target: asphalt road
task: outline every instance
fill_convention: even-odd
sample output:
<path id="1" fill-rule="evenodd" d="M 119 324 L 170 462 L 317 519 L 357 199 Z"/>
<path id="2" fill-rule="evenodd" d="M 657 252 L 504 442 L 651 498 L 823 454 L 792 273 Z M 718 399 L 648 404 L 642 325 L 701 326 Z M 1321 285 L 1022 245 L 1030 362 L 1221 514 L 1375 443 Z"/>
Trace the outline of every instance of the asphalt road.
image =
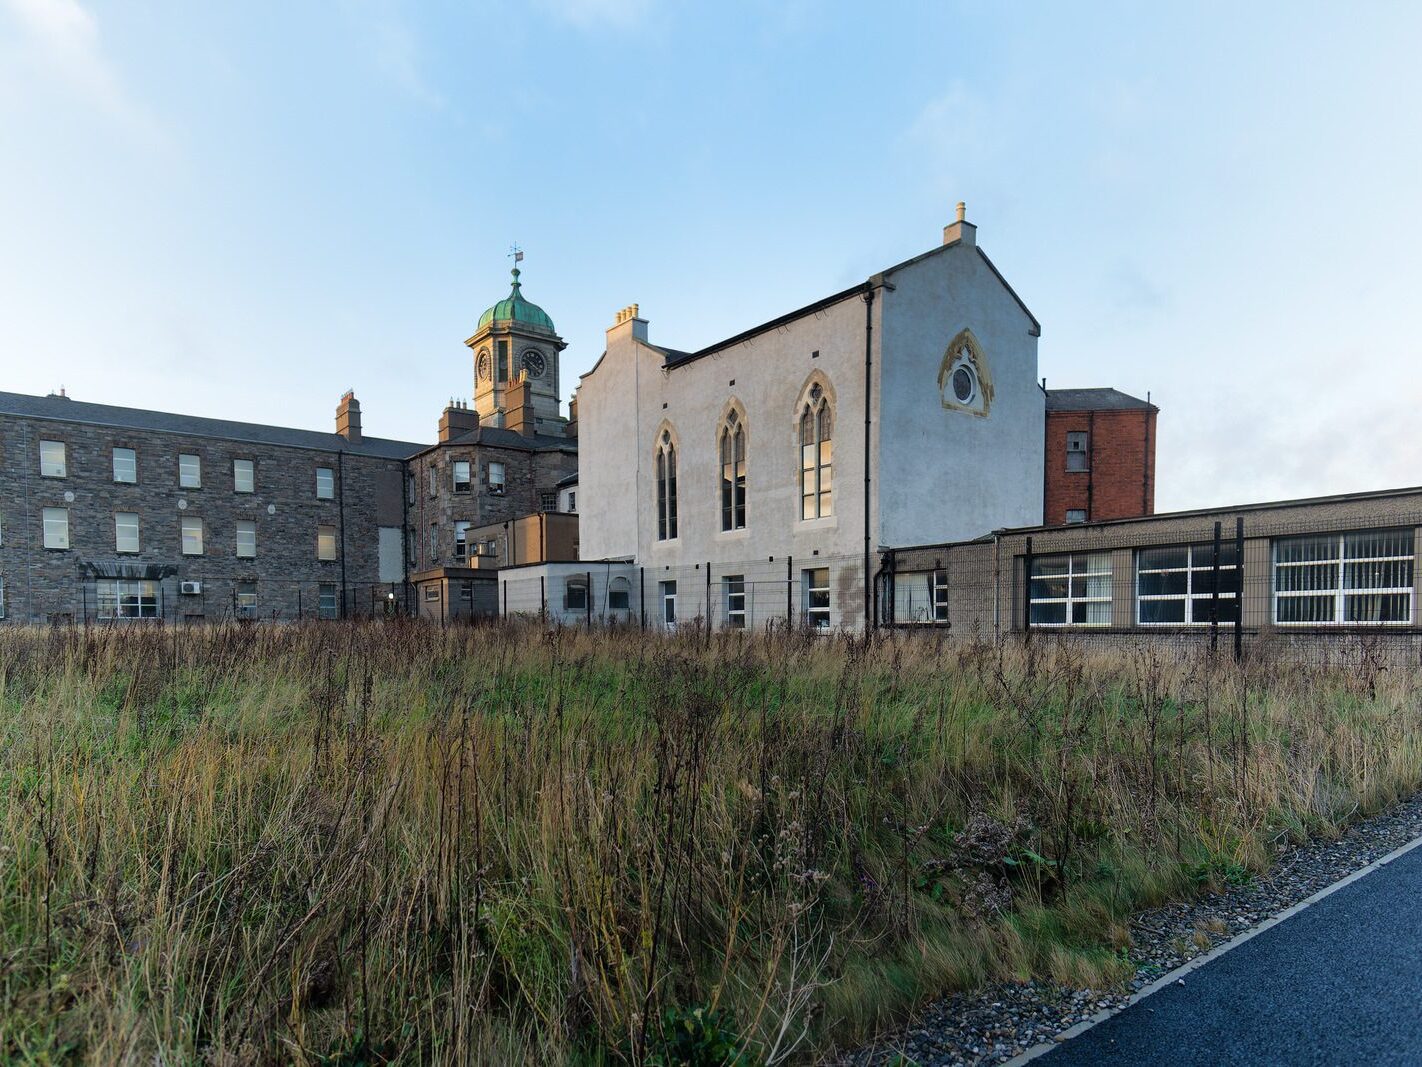
<path id="1" fill-rule="evenodd" d="M 1081 1064 L 1148 1064 L 1152 1067 L 1233 1064 L 1422 1064 L 1422 847 L 1418 847 L 1185 976 L 1185 985 L 1170 985 L 1036 1060 L 1045 1067 Z"/>

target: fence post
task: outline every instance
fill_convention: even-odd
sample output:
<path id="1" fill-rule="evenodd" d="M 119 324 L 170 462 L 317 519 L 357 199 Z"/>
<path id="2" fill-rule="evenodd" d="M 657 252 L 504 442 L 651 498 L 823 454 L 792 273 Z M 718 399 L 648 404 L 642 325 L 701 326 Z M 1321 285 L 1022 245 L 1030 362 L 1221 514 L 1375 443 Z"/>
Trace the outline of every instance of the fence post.
<path id="1" fill-rule="evenodd" d="M 787 556 L 787 580 L 786 603 L 786 625 L 788 630 L 793 624 L 793 556 Z"/>
<path id="2" fill-rule="evenodd" d="M 707 560 L 706 564 L 705 587 L 705 604 L 704 611 L 707 634 L 707 642 L 708 648 L 711 626 L 712 611 L 711 602 L 711 562 Z"/>
<path id="3" fill-rule="evenodd" d="M 546 575 L 540 573 L 540 622 L 546 624 L 547 608 L 546 585 Z"/>
<path id="4" fill-rule="evenodd" d="M 1026 538 L 1023 571 L 1024 579 L 1022 607 L 1025 639 L 1030 641 L 1031 631 L 1031 575 L 1033 560 L 1033 540 L 1030 535 Z"/>
<path id="5" fill-rule="evenodd" d="M 586 606 L 585 610 L 587 625 L 590 631 L 592 624 L 593 602 L 593 586 L 591 573 L 590 571 L 585 574 L 586 580 L 586 593 L 585 602 Z"/>
<path id="6" fill-rule="evenodd" d="M 1234 657 L 1237 663 L 1242 659 L 1244 602 L 1245 577 L 1244 554 L 1244 518 L 1237 515 L 1235 540 L 1236 544 L 1236 556 L 1239 578 L 1239 591 L 1238 595 L 1239 607 L 1236 617 L 1234 632 Z"/>
<path id="7" fill-rule="evenodd" d="M 502 586 L 502 618 L 507 619 L 508 615 L 508 581 L 506 577 L 499 582 Z"/>
<path id="8" fill-rule="evenodd" d="M 640 624 L 641 629 L 645 632 L 647 625 L 647 619 L 645 601 L 645 566 L 639 566 L 639 602 Z"/>
<path id="9" fill-rule="evenodd" d="M 1211 626 L 1211 654 L 1216 653 L 1218 645 L 1218 636 L 1220 593 L 1220 565 L 1222 526 L 1221 520 L 1214 523 L 1212 550 L 1212 577 L 1213 585 L 1212 589 L 1210 622 Z"/>

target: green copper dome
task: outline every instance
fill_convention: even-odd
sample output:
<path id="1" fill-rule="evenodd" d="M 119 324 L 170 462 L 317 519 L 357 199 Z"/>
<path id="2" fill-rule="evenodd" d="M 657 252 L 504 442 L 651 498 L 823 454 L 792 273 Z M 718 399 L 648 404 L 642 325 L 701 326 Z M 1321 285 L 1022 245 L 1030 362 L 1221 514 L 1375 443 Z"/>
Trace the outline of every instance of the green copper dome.
<path id="1" fill-rule="evenodd" d="M 548 331 L 550 333 L 555 332 L 554 325 L 551 319 L 543 309 L 523 298 L 520 291 L 519 271 L 516 266 L 512 271 L 513 281 L 510 295 L 487 310 L 480 317 L 477 329 L 481 330 L 493 322 L 510 321 Z"/>

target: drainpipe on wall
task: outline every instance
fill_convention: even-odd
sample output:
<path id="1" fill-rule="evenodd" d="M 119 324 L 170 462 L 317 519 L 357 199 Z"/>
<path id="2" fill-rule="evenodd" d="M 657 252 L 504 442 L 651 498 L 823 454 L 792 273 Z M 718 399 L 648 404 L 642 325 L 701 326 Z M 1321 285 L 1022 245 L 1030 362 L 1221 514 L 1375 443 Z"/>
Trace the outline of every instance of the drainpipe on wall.
<path id="1" fill-rule="evenodd" d="M 871 427 L 872 391 L 872 317 L 875 292 L 872 281 L 867 283 L 863 297 L 866 310 L 865 327 L 864 454 L 863 458 L 864 470 L 864 556 L 863 565 L 866 627 L 872 631 L 877 629 L 877 620 L 873 617 L 870 586 L 871 548 Z"/>

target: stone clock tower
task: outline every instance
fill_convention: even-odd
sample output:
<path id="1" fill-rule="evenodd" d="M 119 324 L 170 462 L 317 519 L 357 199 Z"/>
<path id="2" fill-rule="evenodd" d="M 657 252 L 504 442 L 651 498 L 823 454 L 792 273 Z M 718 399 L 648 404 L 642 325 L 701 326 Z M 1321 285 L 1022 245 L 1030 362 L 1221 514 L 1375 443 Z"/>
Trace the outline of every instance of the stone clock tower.
<path id="1" fill-rule="evenodd" d="M 521 381 L 526 382 L 537 433 L 563 436 L 567 420 L 559 413 L 559 358 L 566 344 L 556 333 L 552 320 L 544 310 L 522 297 L 519 268 L 513 268 L 511 294 L 481 314 L 475 333 L 465 343 L 474 353 L 474 404 L 482 426 L 502 426 L 511 396 Z"/>

